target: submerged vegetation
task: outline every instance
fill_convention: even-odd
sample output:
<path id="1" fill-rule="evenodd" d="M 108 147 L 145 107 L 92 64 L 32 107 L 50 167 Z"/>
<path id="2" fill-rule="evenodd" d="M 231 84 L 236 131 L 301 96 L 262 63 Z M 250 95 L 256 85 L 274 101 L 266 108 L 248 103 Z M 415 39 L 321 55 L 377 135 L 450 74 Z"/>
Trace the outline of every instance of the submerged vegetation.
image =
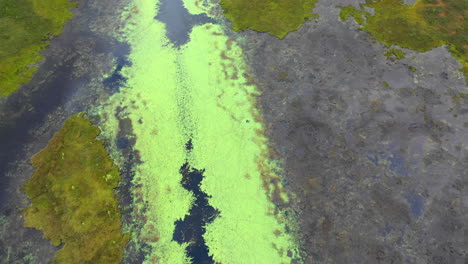
<path id="1" fill-rule="evenodd" d="M 438 46 L 447 45 L 452 55 L 458 59 L 462 65 L 461 71 L 468 77 L 468 26 L 465 20 L 468 10 L 466 7 L 467 0 L 418 0 L 412 5 L 405 4 L 402 0 L 367 0 L 365 4 L 361 4 L 359 9 L 352 6 L 342 7 L 340 17 L 343 20 L 347 20 L 352 16 L 358 24 L 361 24 L 361 29 L 368 32 L 379 41 L 387 46 L 396 45 L 401 47 L 423 52 L 430 50 Z M 368 12 L 364 8 L 373 8 L 374 15 Z"/>
<path id="2" fill-rule="evenodd" d="M 305 22 L 312 19 L 318 15 L 312 13 L 315 6 L 316 0 L 221 0 L 220 4 L 224 11 L 225 16 L 230 20 L 234 31 L 240 31 L 250 29 L 261 32 L 267 32 L 281 39 L 285 37 L 290 32 L 298 30 Z"/>
<path id="3" fill-rule="evenodd" d="M 76 3 L 70 3 L 69 0 L 0 0 L 0 96 L 6 96 L 18 89 L 20 85 L 29 81 L 32 77 L 36 69 L 33 65 L 43 58 L 39 53 L 47 46 L 50 39 L 60 33 L 64 25 L 73 15 L 68 9 L 75 7 Z"/>
<path id="4" fill-rule="evenodd" d="M 47 147 L 32 158 L 32 163 L 36 170 L 30 179 L 25 184 L 23 188 L 33 203 L 25 210 L 25 226 L 43 230 L 45 238 L 50 240 L 54 246 L 64 245 L 56 254 L 54 261 L 60 263 L 107 263 L 120 263 L 123 256 L 123 249 L 129 239 L 129 234 L 121 233 L 121 214 L 114 191 L 120 180 L 120 173 L 109 157 L 102 141 L 95 138 L 100 134 L 100 130 L 81 114 L 76 114 L 68 119 L 61 130 L 52 138 Z"/>

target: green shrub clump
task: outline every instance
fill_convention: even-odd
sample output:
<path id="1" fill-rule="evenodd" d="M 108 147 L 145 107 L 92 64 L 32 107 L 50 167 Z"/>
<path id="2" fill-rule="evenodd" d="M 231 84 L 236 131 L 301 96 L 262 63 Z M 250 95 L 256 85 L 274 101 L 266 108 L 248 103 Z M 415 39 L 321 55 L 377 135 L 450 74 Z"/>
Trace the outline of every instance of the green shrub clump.
<path id="1" fill-rule="evenodd" d="M 25 211 L 25 226 L 43 230 L 45 238 L 51 241 L 54 246 L 64 245 L 56 254 L 53 261 L 59 263 L 79 264 L 90 263 L 94 264 L 101 263 L 105 264 L 120 263 L 123 256 L 123 249 L 129 239 L 129 235 L 121 232 L 121 214 L 114 190 L 118 185 L 120 180 L 119 171 L 110 158 L 101 140 L 95 139 L 101 131 L 81 114 L 76 114 L 68 119 L 60 131 L 55 134 L 46 148 L 41 151 L 32 158 L 32 164 L 36 169 L 32 176 L 24 185 L 24 191 L 33 202 Z"/>

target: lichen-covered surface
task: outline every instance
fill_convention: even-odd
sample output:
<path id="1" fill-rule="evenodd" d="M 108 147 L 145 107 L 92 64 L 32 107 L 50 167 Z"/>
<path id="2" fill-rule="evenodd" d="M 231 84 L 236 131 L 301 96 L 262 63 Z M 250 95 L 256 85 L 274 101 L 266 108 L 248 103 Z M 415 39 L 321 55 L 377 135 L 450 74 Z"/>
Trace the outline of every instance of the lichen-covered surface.
<path id="1" fill-rule="evenodd" d="M 363 25 L 362 29 L 368 32 L 379 41 L 388 46 L 392 45 L 396 45 L 422 52 L 428 51 L 438 46 L 447 45 L 453 56 L 459 60 L 462 65 L 460 69 L 468 78 L 468 23 L 466 20 L 468 13 L 467 2 L 463 0 L 418 0 L 411 4 L 407 4 L 402 0 L 368 0 L 360 5 L 360 9 L 353 6 L 347 6 L 343 8 L 340 14 L 341 19 L 346 20 L 352 15 L 356 22 Z M 366 11 L 365 8 L 372 9 L 372 14 Z"/>
<path id="2" fill-rule="evenodd" d="M 305 263 L 465 263 L 467 258 L 466 242 L 467 218 L 466 212 L 467 196 L 466 168 L 468 164 L 467 149 L 468 136 L 466 85 L 462 74 L 458 71 L 460 64 L 444 46 L 421 52 L 405 49 L 406 57 L 393 61 L 386 57 L 387 47 L 362 30 L 352 19 L 343 22 L 339 17 L 341 9 L 335 6 L 358 6 L 359 1 L 325 0 L 319 1 L 314 11 L 319 14 L 318 23 L 308 22 L 296 33 L 291 33 L 282 40 L 252 31 L 245 32 L 249 45 L 248 60 L 263 92 L 260 100 L 270 139 L 282 160 L 288 188 L 298 195 L 293 201 L 300 219 L 303 248 L 307 253 Z"/>
<path id="3" fill-rule="evenodd" d="M 39 53 L 48 45 L 48 40 L 61 32 L 64 25 L 73 15 L 69 9 L 75 7 L 77 3 L 72 3 L 67 0 L 0 0 L 0 96 L 6 96 L 15 91 L 23 84 L 29 82 L 37 68 L 35 64 L 44 57 Z"/>
<path id="4" fill-rule="evenodd" d="M 52 261 L 59 263 L 75 263 L 79 264 L 90 263 L 120 263 L 123 256 L 123 250 L 130 236 L 121 232 L 121 214 L 114 191 L 120 181 L 120 174 L 118 169 L 110 158 L 101 140 L 95 139 L 101 132 L 82 114 L 75 114 L 69 118 L 44 149 L 32 157 L 32 164 L 36 170 L 23 186 L 25 192 L 31 200 L 31 204 L 25 211 L 25 226 L 35 228 L 44 232 L 44 237 L 50 241 L 55 246 L 63 246 L 57 253 Z"/>

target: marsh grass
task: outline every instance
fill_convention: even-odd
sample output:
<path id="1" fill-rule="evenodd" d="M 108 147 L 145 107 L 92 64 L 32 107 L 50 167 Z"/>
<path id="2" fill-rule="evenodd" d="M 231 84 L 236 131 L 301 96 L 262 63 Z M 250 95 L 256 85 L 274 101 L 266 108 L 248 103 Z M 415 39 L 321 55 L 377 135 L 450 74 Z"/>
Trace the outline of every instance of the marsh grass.
<path id="1" fill-rule="evenodd" d="M 220 3 L 224 11 L 225 16 L 230 20 L 234 31 L 240 31 L 250 29 L 261 32 L 267 32 L 281 39 L 285 37 L 290 32 L 298 30 L 305 22 L 313 19 L 317 15 L 312 13 L 316 0 L 222 0 Z"/>
<path id="2" fill-rule="evenodd" d="M 462 65 L 461 70 L 468 79 L 468 26 L 465 20 L 468 14 L 467 4 L 467 0 L 418 0 L 412 5 L 404 4 L 403 0 L 367 0 L 365 4 L 361 4 L 361 10 L 351 6 L 341 7 L 340 19 L 347 20 L 352 16 L 358 24 L 361 24 L 361 29 L 368 32 L 379 41 L 387 46 L 397 45 L 401 47 L 423 52 L 430 50 L 438 46 L 447 45 L 453 56 L 459 60 Z M 374 16 L 363 10 L 366 7 L 374 9 Z"/>
<path id="3" fill-rule="evenodd" d="M 31 79 L 36 69 L 35 64 L 42 59 L 40 52 L 46 48 L 50 39 L 60 33 L 64 25 L 73 15 L 68 9 L 75 7 L 76 3 L 71 3 L 67 0 L 0 0 L 0 96 L 6 96 L 17 90 L 21 84 L 26 83 Z"/>
<path id="4" fill-rule="evenodd" d="M 68 119 L 60 131 L 56 133 L 46 148 L 32 158 L 32 164 L 36 169 L 33 175 L 24 185 L 24 190 L 33 203 L 25 210 L 25 226 L 42 230 L 45 238 L 51 241 L 54 246 L 63 245 L 54 258 L 54 262 L 75 264 L 90 263 L 120 263 L 123 255 L 123 248 L 129 240 L 129 235 L 121 232 L 121 214 L 114 190 L 118 185 L 120 180 L 119 171 L 110 158 L 101 140 L 95 139 L 101 131 L 81 114 L 76 114 Z"/>

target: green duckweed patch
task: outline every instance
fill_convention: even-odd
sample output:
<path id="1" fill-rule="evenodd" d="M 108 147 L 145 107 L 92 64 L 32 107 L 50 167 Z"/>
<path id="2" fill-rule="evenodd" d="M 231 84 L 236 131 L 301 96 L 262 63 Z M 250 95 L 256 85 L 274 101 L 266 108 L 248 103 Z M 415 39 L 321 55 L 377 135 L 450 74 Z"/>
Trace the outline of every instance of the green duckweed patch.
<path id="1" fill-rule="evenodd" d="M 17 90 L 21 84 L 26 83 L 31 79 L 36 69 L 33 65 L 43 58 L 39 52 L 46 48 L 50 39 L 55 36 L 61 33 L 63 26 L 73 15 L 68 9 L 75 7 L 76 3 L 70 3 L 69 0 L 0 0 L 0 96 L 6 96 Z"/>
<path id="2" fill-rule="evenodd" d="M 114 118 L 117 107 L 126 107 L 125 114 L 131 120 L 136 141 L 134 147 L 142 163 L 135 166 L 134 186 L 133 195 L 139 198 L 134 201 L 135 211 L 141 211 L 144 224 L 135 236 L 138 241 L 152 236 L 158 239 L 145 241 L 151 248 L 145 256 L 143 263 L 185 264 L 196 263 L 190 250 L 193 241 L 179 244 L 173 237 L 182 230 L 176 230 L 176 223 L 191 215 L 192 208 L 198 203 L 193 193 L 182 186 L 181 166 L 188 162 L 192 168 L 203 170 L 203 179 L 200 184 L 200 191 L 209 196 L 208 203 L 220 213 L 210 222 L 205 225 L 204 244 L 215 263 L 243 264 L 248 263 L 268 264 L 273 263 L 302 263 L 300 250 L 295 236 L 296 222 L 272 202 L 287 206 L 289 194 L 282 185 L 279 166 L 269 158 L 268 145 L 259 111 L 255 108 L 255 98 L 259 92 L 248 74 L 249 69 L 243 58 L 244 52 L 238 44 L 238 39 L 225 35 L 223 25 L 216 24 L 194 25 L 190 34 L 190 41 L 178 48 L 171 45 L 167 37 L 166 24 L 153 18 L 159 11 L 159 0 L 142 0 L 134 2 L 132 19 L 125 31 L 125 37 L 132 48 L 128 58 L 132 63 L 121 70 L 127 80 L 120 93 L 114 93 L 109 102 L 96 111 L 109 118 L 103 125 L 105 133 L 110 137 L 117 126 Z M 190 14 L 199 13 L 201 9 L 190 0 L 183 0 Z M 189 150 L 186 142 L 191 142 Z"/>
<path id="3" fill-rule="evenodd" d="M 468 77 L 468 26 L 465 18 L 467 15 L 466 0 L 418 0 L 412 5 L 404 4 L 403 0 L 367 0 L 365 4 L 360 5 L 360 10 L 351 6 L 341 7 L 340 19 L 346 20 L 353 16 L 357 23 L 362 24 L 361 29 L 368 32 L 379 41 L 387 46 L 396 45 L 401 47 L 423 52 L 430 50 L 438 46 L 447 45 L 453 56 L 459 60 L 462 65 L 461 71 Z M 365 7 L 374 9 L 374 14 L 364 11 Z"/>
<path id="4" fill-rule="evenodd" d="M 318 15 L 312 13 L 317 0 L 221 0 L 220 4 L 224 11 L 225 16 L 230 20 L 234 31 L 240 31 L 250 29 L 261 32 L 267 32 L 281 39 L 285 37 L 290 32 L 298 30 L 305 22 L 311 20 Z"/>
<path id="5" fill-rule="evenodd" d="M 95 138 L 100 134 L 100 130 L 81 114 L 76 114 L 68 119 L 59 132 L 54 135 L 47 147 L 32 158 L 32 164 L 36 169 L 32 176 L 24 185 L 24 190 L 33 203 L 25 210 L 25 226 L 35 228 L 44 232 L 44 237 L 52 242 L 54 246 L 64 245 L 56 254 L 53 261 L 59 263 L 104 263 L 108 264 L 121 262 L 123 255 L 123 248 L 127 244 L 130 235 L 121 232 L 121 214 L 114 191 L 120 180 L 120 173 L 109 157 L 102 141 Z"/>

